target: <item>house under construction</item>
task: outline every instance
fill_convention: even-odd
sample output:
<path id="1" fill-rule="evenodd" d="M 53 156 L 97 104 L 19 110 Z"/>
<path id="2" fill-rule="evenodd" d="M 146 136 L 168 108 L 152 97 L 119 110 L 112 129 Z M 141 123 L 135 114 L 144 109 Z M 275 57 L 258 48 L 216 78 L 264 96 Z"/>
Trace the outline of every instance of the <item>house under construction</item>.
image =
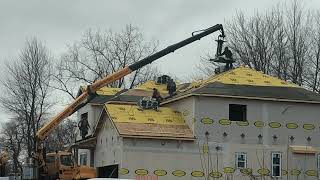
<path id="1" fill-rule="evenodd" d="M 293 84 L 262 73 L 246 67 L 240 67 L 213 76 L 204 80 L 177 85 L 175 95 L 169 96 L 166 82 L 149 81 L 133 89 L 126 90 L 115 88 L 103 88 L 98 91 L 98 95 L 78 111 L 78 119 L 89 121 L 89 131 L 84 137 L 79 136 L 75 144 L 79 164 L 97 167 L 99 177 L 107 177 L 134 178 L 142 176 L 150 176 L 165 180 L 192 179 L 291 179 L 298 179 L 305 180 L 318 179 L 320 168 L 320 143 L 318 139 L 320 134 L 319 124 L 320 112 L 320 95 Z M 139 102 L 145 97 L 151 97 L 155 87 L 164 99 L 159 107 L 147 109 L 139 106 Z"/>

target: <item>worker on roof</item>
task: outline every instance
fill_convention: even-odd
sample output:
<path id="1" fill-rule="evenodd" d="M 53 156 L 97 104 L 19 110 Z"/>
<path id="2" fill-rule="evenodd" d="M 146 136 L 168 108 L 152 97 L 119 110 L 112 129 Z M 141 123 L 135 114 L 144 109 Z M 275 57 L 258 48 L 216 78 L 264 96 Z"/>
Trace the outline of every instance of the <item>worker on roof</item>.
<path id="1" fill-rule="evenodd" d="M 167 89 L 170 97 L 171 97 L 175 94 L 176 90 L 176 83 L 173 81 L 174 80 L 170 78 L 167 83 Z"/>
<path id="2" fill-rule="evenodd" d="M 157 99 L 155 100 L 159 103 L 157 104 L 160 105 L 160 103 L 163 99 L 161 96 L 159 91 L 157 90 L 159 89 L 153 88 L 153 93 L 152 98 Z"/>
<path id="3" fill-rule="evenodd" d="M 90 128 L 88 121 L 88 120 L 85 116 L 79 121 L 78 125 L 79 129 L 80 130 L 82 139 L 84 139 L 88 133 L 88 129 Z"/>
<path id="4" fill-rule="evenodd" d="M 233 57 L 232 59 L 233 54 L 232 53 L 229 49 L 228 47 L 225 47 L 224 51 L 221 55 L 221 56 L 224 55 L 225 55 L 225 58 L 227 62 L 226 63 L 226 69 L 232 69 L 232 65 Z"/>

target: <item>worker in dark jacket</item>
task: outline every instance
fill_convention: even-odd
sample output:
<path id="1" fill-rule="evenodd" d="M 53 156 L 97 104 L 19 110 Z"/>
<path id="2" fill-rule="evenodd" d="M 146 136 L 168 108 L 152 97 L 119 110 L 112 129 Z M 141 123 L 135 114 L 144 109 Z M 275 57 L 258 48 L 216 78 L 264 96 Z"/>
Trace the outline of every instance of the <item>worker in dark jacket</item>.
<path id="1" fill-rule="evenodd" d="M 88 119 L 84 117 L 84 118 L 81 119 L 78 124 L 79 130 L 80 130 L 82 139 L 84 139 L 88 133 L 88 131 L 90 127 L 88 121 Z"/>
<path id="2" fill-rule="evenodd" d="M 157 104 L 160 105 L 160 101 L 161 102 L 163 98 L 161 96 L 159 91 L 157 90 L 159 89 L 153 88 L 153 93 L 152 98 L 157 99 L 155 100 L 159 103 Z"/>
<path id="3" fill-rule="evenodd" d="M 225 55 L 225 58 L 227 62 L 226 63 L 226 67 L 227 69 L 231 69 L 232 67 L 232 60 L 233 62 L 232 55 L 233 55 L 231 51 L 230 51 L 228 47 L 225 47 L 224 52 L 220 55 Z"/>

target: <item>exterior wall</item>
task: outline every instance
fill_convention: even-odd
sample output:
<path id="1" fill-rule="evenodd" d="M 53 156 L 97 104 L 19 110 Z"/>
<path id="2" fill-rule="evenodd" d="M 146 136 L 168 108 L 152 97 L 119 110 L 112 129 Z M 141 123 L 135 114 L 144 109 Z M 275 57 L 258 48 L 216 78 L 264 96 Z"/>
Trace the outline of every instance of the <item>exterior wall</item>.
<path id="1" fill-rule="evenodd" d="M 100 131 L 97 136 L 97 143 L 95 151 L 95 167 L 101 167 L 116 164 L 120 164 L 122 157 L 122 146 L 123 144 L 122 139 L 118 134 L 114 126 L 107 117 L 104 117 L 103 122 L 104 120 L 103 126 L 102 124 L 103 128 Z"/>
<path id="2" fill-rule="evenodd" d="M 86 105 L 77 111 L 77 118 L 79 123 L 82 114 L 87 113 L 88 113 L 88 120 L 90 128 L 89 129 L 88 134 L 87 136 L 91 135 L 93 132 L 98 120 L 102 110 L 103 106 L 100 106 L 88 104 Z M 77 140 L 81 140 L 83 138 L 81 138 L 79 129 L 78 128 L 77 133 L 78 131 Z"/>
<path id="3" fill-rule="evenodd" d="M 285 145 L 289 143 L 291 145 L 308 145 L 320 147 L 320 142 L 315 139 L 320 135 L 318 118 L 320 115 L 319 109 L 320 105 L 314 105 L 306 104 L 263 101 L 243 100 L 220 98 L 212 98 L 198 97 L 196 101 L 196 110 L 195 117 L 196 121 L 195 126 L 195 132 L 198 139 L 205 139 L 205 132 L 208 131 L 210 141 L 234 143 L 253 144 L 257 144 L 259 140 L 257 135 L 261 134 L 263 137 L 263 144 L 268 146 L 275 145 Z M 247 119 L 250 125 L 246 126 L 241 126 L 234 122 L 229 125 L 222 125 L 218 122 L 222 119 L 229 119 L 229 104 L 242 104 L 247 105 Z M 289 123 L 296 123 L 299 127 L 295 129 L 290 129 L 285 126 Z M 307 130 L 302 127 L 306 124 L 313 124 L 315 128 L 312 130 Z M 213 124 L 206 124 L 201 121 L 204 118 L 209 118 L 213 120 Z M 261 121 L 264 123 L 264 127 L 260 128 L 253 125 L 257 121 Z M 275 128 L 270 127 L 272 122 L 277 122 L 281 124 L 281 127 Z M 222 136 L 224 132 L 228 133 L 227 137 Z M 310 142 L 306 141 L 308 137 L 312 138 Z M 295 137 L 291 143 L 290 136 Z M 243 138 L 240 136 L 242 133 L 246 136 Z M 277 136 L 276 141 L 272 136 Z"/>
<path id="4" fill-rule="evenodd" d="M 87 105 L 83 107 L 77 111 L 77 118 L 79 123 L 81 116 L 81 114 L 88 113 L 88 120 L 90 128 L 89 127 L 88 135 L 86 136 L 92 135 L 93 132 L 97 122 L 101 113 L 102 109 L 103 106 L 99 106 L 88 104 Z M 87 164 L 85 165 L 89 166 L 93 164 L 91 157 L 91 153 L 89 149 L 78 149 L 78 164 L 80 164 L 80 155 L 86 153 L 87 155 Z M 77 141 L 82 139 L 79 129 L 77 129 L 77 137 L 76 139 Z"/>
<path id="5" fill-rule="evenodd" d="M 316 139 L 320 136 L 318 117 L 320 116 L 319 105 L 315 105 L 298 103 L 291 103 L 264 101 L 219 98 L 197 97 L 196 104 L 195 117 L 196 121 L 195 126 L 195 132 L 199 142 L 206 142 L 206 137 L 205 132 L 209 132 L 208 140 L 210 146 L 210 142 L 217 142 L 221 144 L 223 157 L 223 167 L 234 167 L 235 152 L 247 152 L 248 168 L 252 168 L 253 174 L 258 176 L 257 169 L 266 168 L 271 171 L 271 152 L 280 152 L 282 155 L 282 169 L 291 171 L 296 169 L 302 172 L 298 177 L 289 175 L 289 179 L 293 178 L 310 179 L 316 179 L 316 177 L 305 176 L 305 171 L 310 170 L 317 170 L 316 154 L 309 155 L 301 154 L 293 154 L 288 148 L 289 145 L 312 146 L 320 149 L 320 142 Z M 247 105 L 247 114 L 248 126 L 241 126 L 234 121 L 229 125 L 222 125 L 219 121 L 222 119 L 229 119 L 229 104 L 242 104 Z M 288 123 L 295 123 L 299 126 L 295 129 L 289 129 L 287 126 Z M 316 127 L 311 130 L 306 130 L 309 128 L 304 128 L 304 124 L 312 124 Z M 262 121 L 265 125 L 260 128 L 254 125 L 256 121 Z M 203 118 L 210 118 L 212 123 L 204 123 Z M 275 128 L 273 121 L 281 124 L 281 127 Z M 293 141 L 289 140 L 291 136 L 295 137 Z M 262 134 L 262 141 L 257 137 Z M 306 141 L 309 136 L 312 141 Z M 222 136 L 225 132 L 228 136 Z M 242 133 L 246 137 L 241 137 Z"/>
<path id="6" fill-rule="evenodd" d="M 194 142 L 184 142 L 173 140 L 163 140 L 141 139 L 134 139 L 124 139 L 124 146 L 122 163 L 120 165 L 120 170 L 119 174 L 120 178 L 136 179 L 137 174 L 147 171 L 148 175 L 154 175 L 156 170 L 161 170 L 161 172 L 166 172 L 165 176 L 159 176 L 158 180 L 159 179 L 181 179 L 181 177 L 174 176 L 172 172 L 179 170 L 187 173 L 183 176 L 189 179 L 193 179 L 190 175 L 191 171 L 201 170 L 201 162 L 199 158 L 199 151 L 196 147 Z M 127 171 L 121 171 L 123 170 L 129 170 Z"/>
<path id="7" fill-rule="evenodd" d="M 136 139 L 124 139 L 123 155 L 120 164 L 120 169 L 119 173 L 121 178 L 135 178 L 137 174 L 142 174 L 148 172 L 148 175 L 154 175 L 155 171 L 163 173 L 166 172 L 166 176 L 159 176 L 159 179 L 201 179 L 196 171 L 202 171 L 208 174 L 206 171 L 211 170 L 220 172 L 224 179 L 242 180 L 255 178 L 258 179 L 272 179 L 266 175 L 262 177 L 258 172 L 259 169 L 267 169 L 271 172 L 271 154 L 274 152 L 281 153 L 282 174 L 280 179 L 302 179 L 306 180 L 317 179 L 317 176 L 308 176 L 305 172 L 308 170 L 317 170 L 316 154 L 307 155 L 305 154 L 293 154 L 288 148 L 289 145 L 306 145 L 316 147 L 320 149 L 320 142 L 316 139 L 320 136 L 318 117 L 320 116 L 319 105 L 250 100 L 231 99 L 225 98 L 193 97 L 183 100 L 186 102 L 177 102 L 166 105 L 183 112 L 186 108 L 190 112 L 186 117 L 188 123 L 192 123 L 197 140 L 193 142 L 166 140 Z M 244 126 L 240 126 L 235 121 L 228 125 L 220 119 L 229 119 L 229 104 L 243 104 L 247 105 L 247 118 L 250 125 Z M 252 169 L 252 175 L 247 175 L 238 169 L 233 173 L 224 173 L 224 167 L 235 168 L 235 152 L 243 152 L 247 154 L 247 168 Z M 285 125 L 288 123 L 296 123 L 299 127 L 295 129 L 290 129 Z M 183 177 L 173 176 L 177 169 L 186 173 Z M 303 124 L 312 124 L 316 127 L 312 130 L 308 130 L 304 128 Z M 256 120 L 264 123 L 264 127 L 257 127 L 255 124 Z M 291 175 L 291 170 L 297 170 L 301 171 L 300 175 Z M 271 122 L 277 122 L 282 125 L 276 128 L 275 123 Z M 311 142 L 307 141 L 307 137 L 311 137 Z M 257 136 L 262 135 L 261 141 Z M 294 137 L 293 141 L 290 140 L 290 136 Z M 276 141 L 272 136 L 277 136 Z M 203 121 L 204 118 L 211 120 Z M 224 132 L 228 135 L 223 137 Z M 210 134 L 205 135 L 206 131 Z M 243 133 L 244 137 L 239 136 Z"/>
<path id="8" fill-rule="evenodd" d="M 171 108 L 172 108 L 182 113 L 186 121 L 186 122 L 192 130 L 194 133 L 194 123 L 195 105 L 195 97 L 189 97 L 184 99 L 183 99 L 179 101 L 172 103 L 164 105 Z"/>

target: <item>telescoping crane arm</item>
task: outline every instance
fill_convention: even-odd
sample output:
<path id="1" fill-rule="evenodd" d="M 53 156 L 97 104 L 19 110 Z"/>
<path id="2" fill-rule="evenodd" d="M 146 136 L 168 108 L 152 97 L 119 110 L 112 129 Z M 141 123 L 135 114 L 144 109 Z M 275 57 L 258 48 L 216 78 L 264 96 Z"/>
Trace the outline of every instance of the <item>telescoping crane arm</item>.
<path id="1" fill-rule="evenodd" d="M 85 91 L 79 96 L 69 105 L 61 112 L 52 119 L 39 130 L 36 135 L 39 141 L 41 141 L 45 139 L 60 123 L 63 120 L 74 113 L 74 112 L 90 95 L 108 84 L 120 79 L 136 70 L 137 70 L 170 53 L 174 51 L 206 36 L 212 33 L 221 30 L 221 35 L 219 36 L 225 37 L 224 32 L 222 24 L 218 24 L 203 30 L 197 34 L 193 33 L 191 37 L 172 45 L 145 58 L 136 62 L 135 63 L 117 71 L 112 74 L 107 76 L 104 78 L 93 83 L 92 85 L 88 86 L 87 90 Z"/>

